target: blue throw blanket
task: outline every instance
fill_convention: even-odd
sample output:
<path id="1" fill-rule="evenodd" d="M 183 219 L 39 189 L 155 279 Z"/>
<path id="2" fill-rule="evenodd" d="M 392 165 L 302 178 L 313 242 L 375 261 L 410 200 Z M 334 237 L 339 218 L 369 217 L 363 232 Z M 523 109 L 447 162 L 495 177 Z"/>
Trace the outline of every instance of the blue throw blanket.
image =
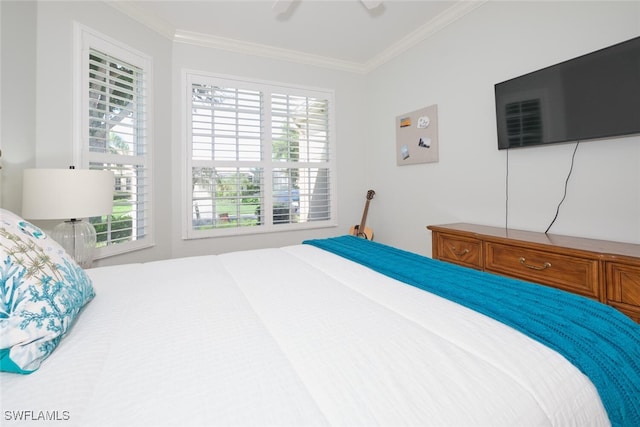
<path id="1" fill-rule="evenodd" d="M 353 236 L 344 236 L 330 239 L 308 240 L 303 243 L 315 246 L 356 262 L 395 279 L 438 295 L 496 319 L 516 329 L 560 353 L 586 375 L 596 387 L 613 426 L 640 426 L 640 326 L 613 308 L 586 298 L 551 288 L 461 267 Z"/>

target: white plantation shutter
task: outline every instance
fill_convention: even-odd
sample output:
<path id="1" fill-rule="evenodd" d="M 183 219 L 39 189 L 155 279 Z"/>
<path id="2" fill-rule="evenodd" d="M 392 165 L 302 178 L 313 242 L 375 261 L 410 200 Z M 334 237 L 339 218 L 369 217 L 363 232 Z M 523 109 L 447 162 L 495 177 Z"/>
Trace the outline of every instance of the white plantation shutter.
<path id="1" fill-rule="evenodd" d="M 331 92 L 282 87 L 278 85 L 185 73 L 187 92 L 187 196 L 188 202 L 185 237 L 199 237 L 335 225 L 334 183 L 331 178 L 333 169 L 332 148 Z"/>
<path id="2" fill-rule="evenodd" d="M 304 221 L 331 220 L 330 180 L 329 119 L 329 103 L 328 99 L 274 93 L 271 97 L 272 137 L 272 159 L 279 166 L 273 169 L 273 205 L 279 207 L 283 197 L 297 198 L 299 217 Z M 275 217 L 273 222 L 280 223 L 283 219 Z"/>
<path id="3" fill-rule="evenodd" d="M 125 155 L 137 155 L 145 153 L 145 118 L 144 109 L 146 104 L 144 88 L 144 71 L 138 67 L 134 66 L 95 49 L 90 49 L 89 54 L 89 151 L 103 153 L 114 152 Z"/>
<path id="4" fill-rule="evenodd" d="M 239 161 L 262 160 L 261 140 L 262 134 L 261 122 L 262 108 L 262 94 L 258 92 L 213 86 L 194 83 L 192 89 L 192 134 L 193 138 L 192 157 L 199 160 Z"/>
<path id="5" fill-rule="evenodd" d="M 106 256 L 129 251 L 152 245 L 151 224 L 151 172 L 149 138 L 150 120 L 149 109 L 150 59 L 126 47 L 100 37 L 93 33 L 83 32 L 82 91 L 83 130 L 82 145 L 82 167 L 100 170 L 111 170 L 114 174 L 114 198 L 112 215 L 89 219 L 96 229 L 98 242 L 98 256 Z"/>
<path id="6" fill-rule="evenodd" d="M 329 109 L 328 100 L 308 97 L 279 94 L 272 94 L 271 102 L 272 108 L 272 133 L 274 141 L 285 141 L 286 151 L 283 160 L 295 159 L 304 162 L 327 162 L 329 158 Z M 277 155 L 274 151 L 274 161 Z"/>
<path id="7" fill-rule="evenodd" d="M 93 218 L 92 222 L 96 228 L 98 241 L 98 247 L 103 248 L 116 244 L 131 243 L 144 240 L 149 232 L 150 202 L 149 204 L 148 184 L 149 180 L 146 169 L 143 165 L 135 164 L 121 164 L 97 163 L 93 162 L 89 164 L 89 169 L 109 170 L 113 172 L 115 177 L 113 215 L 97 218 Z"/>

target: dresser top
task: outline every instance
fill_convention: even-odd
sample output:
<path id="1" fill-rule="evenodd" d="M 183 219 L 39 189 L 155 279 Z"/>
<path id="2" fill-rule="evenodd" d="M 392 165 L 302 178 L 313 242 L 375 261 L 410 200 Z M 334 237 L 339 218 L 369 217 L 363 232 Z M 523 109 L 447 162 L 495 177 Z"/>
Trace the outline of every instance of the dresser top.
<path id="1" fill-rule="evenodd" d="M 443 232 L 454 233 L 456 232 L 475 235 L 477 238 L 488 237 L 497 240 L 501 239 L 561 247 L 615 256 L 626 256 L 636 258 L 640 258 L 640 244 L 627 243 L 560 235 L 505 228 L 465 223 L 452 223 L 454 224 L 431 225 L 427 226 L 428 230 Z"/>

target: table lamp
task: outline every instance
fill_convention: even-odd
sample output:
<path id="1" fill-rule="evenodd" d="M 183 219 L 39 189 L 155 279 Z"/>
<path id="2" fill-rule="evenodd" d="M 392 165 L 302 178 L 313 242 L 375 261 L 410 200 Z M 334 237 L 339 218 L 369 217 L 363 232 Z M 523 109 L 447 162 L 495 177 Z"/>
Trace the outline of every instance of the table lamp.
<path id="1" fill-rule="evenodd" d="M 95 227 L 81 218 L 109 215 L 112 211 L 114 187 L 114 176 L 111 171 L 78 169 L 72 168 L 66 169 L 25 169 L 23 173 L 23 195 L 22 216 L 27 219 L 40 220 L 66 219 L 51 231 L 50 236 L 61 245 L 83 269 L 90 267 L 93 261 L 93 253 L 97 242 Z"/>

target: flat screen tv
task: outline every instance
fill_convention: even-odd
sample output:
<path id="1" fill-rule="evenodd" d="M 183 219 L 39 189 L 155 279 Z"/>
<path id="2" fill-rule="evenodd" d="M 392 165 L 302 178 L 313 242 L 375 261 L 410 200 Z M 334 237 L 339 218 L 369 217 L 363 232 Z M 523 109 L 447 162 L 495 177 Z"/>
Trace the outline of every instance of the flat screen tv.
<path id="1" fill-rule="evenodd" d="M 640 37 L 626 41 L 495 85 L 495 93 L 498 139 L 498 148 L 503 149 L 593 139 L 608 138 L 640 133 Z"/>

